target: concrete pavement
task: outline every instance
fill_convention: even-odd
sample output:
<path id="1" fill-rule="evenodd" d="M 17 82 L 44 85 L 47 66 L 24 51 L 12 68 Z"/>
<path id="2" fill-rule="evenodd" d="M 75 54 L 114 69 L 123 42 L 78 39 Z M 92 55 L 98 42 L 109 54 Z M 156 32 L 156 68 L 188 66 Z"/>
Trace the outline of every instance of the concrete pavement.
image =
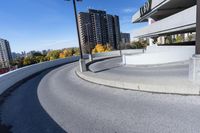
<path id="1" fill-rule="evenodd" d="M 10 94 L 4 101 L 0 106 L 0 115 L 1 123 L 11 127 L 11 129 L 9 133 L 57 133 L 65 133 L 65 131 L 55 122 L 54 121 L 43 108 L 40 103 L 38 99 L 37 92 L 38 85 L 43 77 L 50 71 L 46 71 L 35 77 L 23 84 Z M 8 132 L 4 132 L 2 133 L 7 133 Z"/>
<path id="2" fill-rule="evenodd" d="M 194 84 L 188 79 L 189 66 L 188 62 L 180 62 L 161 65 L 138 66 L 123 66 L 121 63 L 121 58 L 113 58 L 115 59 L 110 59 L 94 63 L 89 66 L 89 68 L 92 72 L 88 71 L 88 72 L 81 73 L 77 70 L 77 74 L 82 78 L 88 81 L 95 83 L 119 88 L 135 90 L 153 92 L 174 94 L 199 95 L 200 91 L 200 85 L 196 84 Z"/>
<path id="3" fill-rule="evenodd" d="M 62 128 L 71 133 L 131 133 L 168 133 L 172 132 L 179 133 L 195 133 L 200 132 L 200 119 L 199 110 L 200 98 L 193 96 L 186 96 L 164 95 L 130 91 L 126 91 L 104 86 L 93 84 L 80 79 L 75 75 L 75 69 L 76 65 L 72 64 L 71 66 L 65 66 L 53 71 L 43 78 L 38 89 L 38 94 L 41 104 L 48 113 Z"/>
<path id="4" fill-rule="evenodd" d="M 200 97 L 196 96 L 185 96 L 154 94 L 142 92 L 126 91 L 87 82 L 77 77 L 75 73 L 75 68 L 77 67 L 77 63 L 72 63 L 53 70 L 47 74 L 43 73 L 30 80 L 21 86 L 8 97 L 3 105 L 0 106 L 2 122 L 12 126 L 12 133 L 52 133 L 56 132 L 63 133 L 61 132 L 78 133 L 162 133 L 200 133 Z"/>

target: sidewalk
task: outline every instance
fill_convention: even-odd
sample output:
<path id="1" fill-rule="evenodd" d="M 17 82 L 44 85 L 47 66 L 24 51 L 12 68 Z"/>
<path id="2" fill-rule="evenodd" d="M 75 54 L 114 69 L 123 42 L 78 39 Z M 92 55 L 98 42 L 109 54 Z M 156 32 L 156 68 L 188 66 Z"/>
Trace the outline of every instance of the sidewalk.
<path id="1" fill-rule="evenodd" d="M 189 66 L 187 62 L 170 64 L 158 66 L 125 66 L 121 65 L 121 58 L 112 58 L 114 59 L 110 59 L 94 63 L 89 66 L 90 71 L 82 73 L 80 73 L 77 69 L 77 75 L 85 80 L 95 83 L 99 84 L 118 88 L 134 90 L 141 91 L 153 92 L 162 93 L 178 94 L 191 95 L 200 95 L 199 91 L 200 87 L 199 85 L 195 85 L 190 81 L 188 79 L 188 72 Z"/>

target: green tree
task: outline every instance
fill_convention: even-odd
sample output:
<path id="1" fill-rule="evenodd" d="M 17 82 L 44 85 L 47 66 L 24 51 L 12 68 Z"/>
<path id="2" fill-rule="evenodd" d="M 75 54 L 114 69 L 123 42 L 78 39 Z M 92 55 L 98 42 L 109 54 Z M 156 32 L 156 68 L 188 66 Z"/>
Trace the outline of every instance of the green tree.
<path id="1" fill-rule="evenodd" d="M 34 55 L 32 56 L 43 56 L 40 52 L 36 52 L 32 54 Z"/>
<path id="2" fill-rule="evenodd" d="M 60 50 L 53 50 L 49 52 L 48 51 L 47 57 L 49 60 L 53 60 L 58 59 L 60 54 L 62 51 Z"/>
<path id="3" fill-rule="evenodd" d="M 166 36 L 165 39 L 166 44 L 171 44 L 173 41 L 171 36 Z"/>
<path id="4" fill-rule="evenodd" d="M 183 36 L 179 35 L 177 35 L 176 38 L 176 43 L 179 43 L 184 41 L 184 40 Z"/>
<path id="5" fill-rule="evenodd" d="M 18 58 L 14 60 L 11 62 L 11 66 L 17 66 L 19 68 L 24 66 L 23 63 L 24 57 L 20 58 Z"/>
<path id="6" fill-rule="evenodd" d="M 3 64 L 4 63 L 0 62 L 0 68 L 3 68 Z"/>
<path id="7" fill-rule="evenodd" d="M 191 33 L 188 37 L 188 41 L 192 41 L 193 39 L 193 35 Z"/>
<path id="8" fill-rule="evenodd" d="M 38 63 L 42 62 L 47 61 L 47 58 L 43 56 L 36 56 L 35 59 L 37 63 Z"/>
<path id="9" fill-rule="evenodd" d="M 80 55 L 80 51 L 79 48 L 73 48 L 73 55 L 75 56 L 79 56 Z"/>
<path id="10" fill-rule="evenodd" d="M 33 57 L 27 56 L 29 57 L 24 58 L 23 63 L 24 66 L 30 65 L 36 63 L 36 62 Z"/>
<path id="11" fill-rule="evenodd" d="M 142 49 L 147 47 L 147 41 L 136 41 L 132 42 L 130 46 L 131 46 L 132 49 Z"/>

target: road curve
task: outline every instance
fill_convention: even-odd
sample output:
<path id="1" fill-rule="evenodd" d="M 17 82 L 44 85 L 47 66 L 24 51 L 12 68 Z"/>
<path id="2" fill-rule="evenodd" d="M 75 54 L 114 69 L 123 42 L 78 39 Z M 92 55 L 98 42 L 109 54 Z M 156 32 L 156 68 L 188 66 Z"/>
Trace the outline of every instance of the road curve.
<path id="1" fill-rule="evenodd" d="M 0 116 L 1 124 L 12 127 L 9 132 L 8 130 L 2 131 L 4 129 L 1 128 L 0 133 L 30 133 L 65 133 L 65 132 L 46 112 L 42 107 L 39 101 L 37 94 L 37 89 L 39 84 L 41 80 L 50 70 L 48 70 L 44 72 L 29 80 L 20 86 L 7 97 L 6 98 L 3 103 L 0 104 Z"/>
<path id="2" fill-rule="evenodd" d="M 55 121 L 66 131 L 70 133 L 146 133 L 168 133 L 172 132 L 179 133 L 196 133 L 200 132 L 200 97 L 188 96 L 164 95 L 147 93 L 130 91 L 126 91 L 94 84 L 82 80 L 76 76 L 75 71 L 77 64 L 70 64 L 56 69 L 45 76 L 40 83 L 38 90 L 38 95 L 42 106 Z"/>
<path id="3" fill-rule="evenodd" d="M 14 133 L 60 133 L 64 132 L 73 133 L 162 133 L 200 133 L 200 97 L 194 96 L 184 96 L 170 95 L 154 94 L 141 92 L 127 91 L 90 83 L 78 78 L 75 72 L 78 63 L 72 63 L 53 70 L 44 72 L 30 80 L 22 85 L 8 97 L 2 105 L 0 105 L 1 117 L 2 123 L 13 126 L 11 130 Z"/>

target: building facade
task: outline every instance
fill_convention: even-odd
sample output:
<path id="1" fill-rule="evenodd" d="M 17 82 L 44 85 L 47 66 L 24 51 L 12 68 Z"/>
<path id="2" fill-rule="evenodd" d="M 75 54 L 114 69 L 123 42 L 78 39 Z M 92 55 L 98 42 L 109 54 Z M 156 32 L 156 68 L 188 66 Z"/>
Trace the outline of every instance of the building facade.
<path id="1" fill-rule="evenodd" d="M 12 60 L 12 58 L 10 46 L 8 41 L 3 39 L 0 39 L 0 64 L 1 62 L 0 66 L 1 68 L 5 68 L 10 67 L 10 63 Z"/>
<path id="2" fill-rule="evenodd" d="M 108 14 L 105 11 L 90 9 L 89 10 L 88 12 L 80 12 L 78 16 L 79 27 L 81 40 L 81 44 L 83 49 L 83 52 L 86 53 L 90 52 L 90 49 L 92 49 L 97 45 L 95 44 L 100 44 L 105 45 L 109 44 L 113 49 L 117 49 L 119 45 L 121 40 L 120 29 L 119 17 Z"/>
<path id="3" fill-rule="evenodd" d="M 113 15 L 114 23 L 114 31 L 115 45 L 116 43 L 115 48 L 115 49 L 119 49 L 119 44 L 120 46 L 121 39 L 120 26 L 119 17 L 115 15 L 114 17 Z"/>
<path id="4" fill-rule="evenodd" d="M 196 2 L 198 0 L 147 0 L 147 2 L 133 15 L 132 20 L 133 23 L 138 23 L 147 22 L 148 24 L 147 26 L 141 29 L 134 31 L 134 37 L 137 38 L 149 38 L 149 44 L 151 45 L 155 44 L 152 42 L 158 42 L 154 39 L 158 39 L 159 43 L 163 43 L 166 41 L 166 37 L 171 39 L 174 40 L 178 37 L 181 36 L 185 39 L 185 38 L 189 40 L 188 36 L 189 34 L 191 38 L 190 32 L 191 33 L 192 33 L 196 31 L 196 7 L 197 9 Z"/>
<path id="5" fill-rule="evenodd" d="M 190 80 L 196 83 L 200 83 L 200 25 L 200 0 L 147 0 L 141 8 L 134 14 L 132 18 L 132 22 L 135 23 L 147 22 L 150 24 L 145 27 L 141 29 L 134 31 L 134 38 L 148 38 L 150 46 L 146 48 L 148 52 L 156 51 L 159 52 L 163 51 L 167 54 L 166 59 L 172 61 L 176 58 L 178 62 L 179 61 L 190 60 L 189 75 Z M 175 47 L 171 46 L 157 47 L 155 42 L 166 43 L 167 40 L 169 44 L 172 44 L 175 39 L 175 42 L 179 42 L 183 43 L 183 40 L 189 42 L 184 42 L 192 46 L 187 47 L 182 46 Z M 158 61 L 162 57 L 160 53 Z M 151 45 L 155 45 L 152 48 Z M 155 41 L 159 39 L 159 41 Z"/>
<path id="6" fill-rule="evenodd" d="M 121 42 L 124 44 L 130 44 L 130 33 L 121 33 Z"/>

